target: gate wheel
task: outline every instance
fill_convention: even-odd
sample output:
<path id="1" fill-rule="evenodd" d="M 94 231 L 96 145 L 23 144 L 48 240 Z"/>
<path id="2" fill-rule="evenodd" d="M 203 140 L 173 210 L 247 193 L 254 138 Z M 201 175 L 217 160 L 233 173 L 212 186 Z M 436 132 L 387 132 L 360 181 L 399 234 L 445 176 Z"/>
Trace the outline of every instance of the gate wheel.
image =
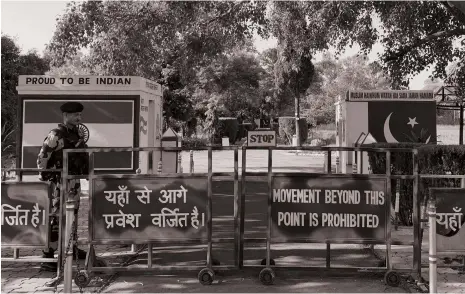
<path id="1" fill-rule="evenodd" d="M 385 283 L 389 286 L 393 287 L 397 287 L 399 286 L 401 282 L 401 278 L 399 274 L 397 272 L 393 271 L 387 271 L 384 277 Z"/>
<path id="2" fill-rule="evenodd" d="M 87 270 L 80 270 L 76 275 L 74 279 L 75 284 L 80 288 L 84 288 L 88 286 L 90 282 L 90 279 L 89 274 Z"/>
<path id="3" fill-rule="evenodd" d="M 211 285 L 214 279 L 214 273 L 212 270 L 208 268 L 205 268 L 201 270 L 198 275 L 199 282 L 203 285 Z"/>
<path id="4" fill-rule="evenodd" d="M 259 279 L 262 284 L 267 285 L 272 285 L 274 282 L 275 278 L 275 274 L 272 268 L 265 268 L 263 269 L 262 269 L 259 275 Z"/>

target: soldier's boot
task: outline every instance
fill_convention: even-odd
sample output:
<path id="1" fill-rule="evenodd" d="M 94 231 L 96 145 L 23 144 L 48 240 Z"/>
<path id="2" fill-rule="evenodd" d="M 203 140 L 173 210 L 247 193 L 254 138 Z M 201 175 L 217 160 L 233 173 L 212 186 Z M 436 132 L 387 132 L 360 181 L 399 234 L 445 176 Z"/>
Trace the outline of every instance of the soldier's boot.
<path id="1" fill-rule="evenodd" d="M 41 270 L 55 272 L 57 271 L 57 262 L 42 262 L 40 266 Z M 43 251 L 42 259 L 43 258 L 54 258 L 54 251 L 52 250 L 47 251 L 49 252 Z"/>
<path id="2" fill-rule="evenodd" d="M 77 248 L 77 246 L 74 246 L 73 251 L 73 260 L 76 260 L 76 255 L 77 255 L 78 259 L 83 260 L 86 258 L 87 252 L 81 249 Z M 77 254 L 76 253 L 77 251 Z"/>

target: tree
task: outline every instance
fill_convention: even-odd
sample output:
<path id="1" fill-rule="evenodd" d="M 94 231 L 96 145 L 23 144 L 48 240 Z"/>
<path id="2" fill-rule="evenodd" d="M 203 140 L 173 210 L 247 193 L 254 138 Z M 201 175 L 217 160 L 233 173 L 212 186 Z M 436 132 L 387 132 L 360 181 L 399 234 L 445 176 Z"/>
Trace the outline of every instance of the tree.
<path id="1" fill-rule="evenodd" d="M 384 74 L 380 66 L 376 63 L 369 63 L 363 56 L 353 56 L 340 60 L 336 60 L 331 54 L 324 54 L 322 60 L 315 64 L 316 72 L 316 76 L 314 82 L 308 90 L 306 96 L 304 116 L 306 116 L 308 121 L 312 121 L 316 124 L 326 124 L 333 123 L 335 119 L 335 115 L 334 104 L 338 96 L 344 97 L 345 93 L 349 90 L 364 90 L 389 89 L 390 81 Z"/>
<path id="2" fill-rule="evenodd" d="M 380 42 L 386 50 L 379 55 L 380 66 L 390 75 L 392 86 L 396 88 L 408 85 L 408 78 L 431 66 L 434 68 L 433 77 L 444 78 L 446 74 L 445 69 L 448 64 L 456 59 L 463 59 L 465 55 L 465 14 L 458 9 L 445 2 L 431 1 L 404 1 L 398 2 L 382 1 L 372 1 L 368 2 L 356 1 L 347 2 L 331 1 L 311 2 L 301 3 L 302 14 L 306 16 L 306 30 L 295 43 L 300 48 L 309 48 L 315 51 L 323 51 L 334 46 L 340 53 L 348 46 L 355 44 L 360 45 L 361 53 L 367 54 L 376 42 Z M 453 46 L 458 43 L 458 47 Z"/>
<path id="3" fill-rule="evenodd" d="M 165 86 L 164 99 L 165 118 L 174 123 L 195 128 L 196 122 L 192 107 L 192 95 L 197 84 L 197 73 L 223 56 L 232 53 L 238 48 L 250 48 L 252 44 L 251 39 L 254 32 L 266 37 L 266 22 L 265 14 L 266 2 L 184 2 L 178 1 L 166 2 L 144 1 L 131 2 L 97 1 L 88 1 L 70 4 L 66 13 L 59 19 L 55 33 L 47 49 L 50 53 L 53 67 L 60 67 L 64 65 L 85 47 L 90 52 L 85 64 L 91 71 L 111 75 L 136 75 L 157 81 Z"/>
<path id="4" fill-rule="evenodd" d="M 48 61 L 40 57 L 36 51 L 31 51 L 26 54 L 22 55 L 18 46 L 12 38 L 6 35 L 2 34 L 1 39 L 1 76 L 2 80 L 1 91 L 1 100 L 2 104 L 1 111 L 1 139 L 2 141 L 1 152 L 8 153 L 15 152 L 15 133 L 17 122 L 17 100 L 18 100 L 16 88 L 19 75 L 43 75 L 48 69 Z"/>
<path id="5" fill-rule="evenodd" d="M 308 29 L 306 25 L 306 16 L 302 11 L 303 3 L 299 2 L 275 2 L 273 6 L 271 17 L 271 30 L 278 40 L 277 53 L 277 61 L 275 64 L 275 86 L 277 90 L 276 95 L 281 98 L 289 96 L 295 100 L 296 129 L 297 139 L 297 145 L 300 146 L 299 125 L 298 121 L 300 114 L 300 98 L 310 86 L 314 72 L 314 67 L 312 61 L 312 53 L 309 46 L 302 43 L 302 37 L 308 34 Z"/>
<path id="6" fill-rule="evenodd" d="M 103 68 L 103 72 L 118 75 L 139 75 L 151 79 L 157 79 L 163 65 L 169 64 L 179 71 L 183 84 L 188 84 L 195 74 L 196 67 L 209 64 L 212 59 L 232 48 L 247 45 L 254 31 L 264 34 L 266 3 L 240 2 L 191 2 L 117 1 L 87 1 L 80 3 L 72 3 L 65 14 L 58 20 L 57 29 L 48 48 L 53 55 L 52 65 L 60 66 L 73 56 L 82 48 L 87 47 L 90 52 L 89 64 Z"/>
<path id="7" fill-rule="evenodd" d="M 196 106 L 198 118 L 207 122 L 205 129 L 215 126 L 213 118 L 208 116 L 214 115 L 231 117 L 235 117 L 241 120 L 250 120 L 258 116 L 260 112 L 261 101 L 260 96 L 260 82 L 264 71 L 260 65 L 258 58 L 249 52 L 243 51 L 238 51 L 229 55 L 225 55 L 218 58 L 208 66 L 202 67 L 197 74 L 197 79 L 196 90 L 193 96 L 193 101 Z"/>

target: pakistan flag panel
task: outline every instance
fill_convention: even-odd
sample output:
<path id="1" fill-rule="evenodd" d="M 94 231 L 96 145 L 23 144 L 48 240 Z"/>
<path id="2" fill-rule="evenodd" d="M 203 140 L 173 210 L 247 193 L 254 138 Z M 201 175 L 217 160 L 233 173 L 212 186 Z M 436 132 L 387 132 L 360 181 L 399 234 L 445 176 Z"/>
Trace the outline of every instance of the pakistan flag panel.
<path id="1" fill-rule="evenodd" d="M 436 129 L 436 101 L 370 101 L 368 104 L 368 130 L 378 142 L 396 143 L 399 142 L 435 143 L 437 134 Z"/>

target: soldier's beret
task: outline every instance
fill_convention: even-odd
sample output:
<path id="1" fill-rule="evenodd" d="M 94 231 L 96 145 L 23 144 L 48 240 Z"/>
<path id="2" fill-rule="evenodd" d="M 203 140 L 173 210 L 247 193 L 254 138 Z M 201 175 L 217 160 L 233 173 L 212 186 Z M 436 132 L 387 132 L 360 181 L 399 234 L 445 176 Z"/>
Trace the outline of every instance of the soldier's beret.
<path id="1" fill-rule="evenodd" d="M 73 113 L 82 112 L 84 108 L 82 104 L 78 102 L 67 102 L 62 105 L 61 105 L 60 109 L 62 112 Z"/>

